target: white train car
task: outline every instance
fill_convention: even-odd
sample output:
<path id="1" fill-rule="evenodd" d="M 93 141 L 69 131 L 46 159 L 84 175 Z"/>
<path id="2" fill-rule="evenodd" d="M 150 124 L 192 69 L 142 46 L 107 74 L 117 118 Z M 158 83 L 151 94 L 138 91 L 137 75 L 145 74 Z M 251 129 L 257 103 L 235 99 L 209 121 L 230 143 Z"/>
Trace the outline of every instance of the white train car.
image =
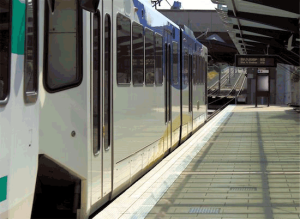
<path id="1" fill-rule="evenodd" d="M 0 0 L 0 61 L 1 65 L 0 80 L 0 218 L 87 218 L 103 205 L 117 196 L 197 130 L 205 121 L 207 113 L 206 86 L 207 49 L 196 40 L 192 32 L 184 26 L 180 27 L 152 8 L 149 1 L 143 0 L 15 0 Z"/>
<path id="2" fill-rule="evenodd" d="M 0 3 L 0 218 L 30 218 L 36 178 L 39 146 L 38 141 L 39 106 L 38 89 L 38 72 L 42 70 L 38 64 L 36 55 L 37 45 L 36 25 L 33 21 L 34 15 L 32 5 L 25 5 L 25 0 L 1 0 Z M 24 21 L 26 16 L 27 22 Z"/>

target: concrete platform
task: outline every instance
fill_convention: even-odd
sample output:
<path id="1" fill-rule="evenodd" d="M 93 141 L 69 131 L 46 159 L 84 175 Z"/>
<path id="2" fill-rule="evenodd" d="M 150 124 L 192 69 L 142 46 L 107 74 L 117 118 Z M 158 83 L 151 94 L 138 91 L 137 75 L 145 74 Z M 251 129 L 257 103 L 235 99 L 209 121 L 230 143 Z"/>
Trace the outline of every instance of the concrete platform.
<path id="1" fill-rule="evenodd" d="M 197 133 L 130 188 L 94 218 L 206 218 L 279 218 L 283 219 L 292 218 L 299 218 L 300 210 L 299 204 L 300 194 L 299 174 L 300 160 L 299 156 L 300 150 L 300 115 L 290 107 L 270 106 L 259 106 L 257 107 L 245 105 L 241 106 L 229 106 L 197 132 Z"/>

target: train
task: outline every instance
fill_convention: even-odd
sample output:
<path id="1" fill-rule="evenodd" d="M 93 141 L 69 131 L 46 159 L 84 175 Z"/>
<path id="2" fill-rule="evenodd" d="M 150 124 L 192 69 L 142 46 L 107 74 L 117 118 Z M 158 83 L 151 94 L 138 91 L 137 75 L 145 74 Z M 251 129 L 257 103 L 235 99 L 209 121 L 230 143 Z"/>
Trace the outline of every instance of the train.
<path id="1" fill-rule="evenodd" d="M 41 218 L 89 218 L 100 208 L 119 195 L 165 157 L 179 146 L 205 123 L 207 116 L 207 65 L 208 49 L 195 38 L 192 31 L 184 25 L 177 25 L 153 8 L 150 0 L 0 0 L 0 162 L 0 218 L 8 219 Z"/>

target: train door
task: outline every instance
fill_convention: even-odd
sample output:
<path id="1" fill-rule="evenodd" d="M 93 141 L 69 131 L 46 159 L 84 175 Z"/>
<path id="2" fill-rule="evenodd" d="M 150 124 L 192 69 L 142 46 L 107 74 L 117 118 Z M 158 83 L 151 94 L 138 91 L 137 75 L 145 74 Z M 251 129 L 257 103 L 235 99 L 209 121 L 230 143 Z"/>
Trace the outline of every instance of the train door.
<path id="1" fill-rule="evenodd" d="M 101 199 L 104 200 L 109 198 L 108 194 L 110 194 L 112 187 L 112 136 L 111 132 L 112 128 L 112 100 L 111 102 L 112 85 L 112 22 L 111 18 L 112 14 L 112 2 L 108 1 L 103 1 L 99 4 L 97 12 L 91 15 L 91 19 L 92 27 L 91 31 L 92 39 L 91 44 L 93 60 L 92 73 L 91 79 L 92 93 L 91 97 L 93 118 L 92 119 L 93 128 L 92 137 L 93 152 L 92 165 L 92 184 L 91 199 L 92 205 Z"/>
<path id="2" fill-rule="evenodd" d="M 172 145 L 171 146 L 172 138 L 171 140 L 172 132 L 172 125 L 171 120 L 172 122 L 172 116 L 171 111 L 172 113 L 171 105 L 172 107 L 171 100 L 171 42 L 171 35 L 167 32 L 165 32 L 165 63 L 164 61 L 165 67 L 165 83 L 164 87 L 165 89 L 165 115 L 166 133 L 165 139 L 166 137 L 165 144 L 168 145 L 164 147 L 166 151 L 166 149 L 170 149 Z"/>
<path id="3" fill-rule="evenodd" d="M 91 119 L 92 129 L 92 146 L 93 150 L 91 172 L 92 181 L 91 190 L 91 204 L 92 206 L 103 197 L 102 190 L 103 180 L 102 175 L 102 149 L 103 145 L 102 138 L 102 120 L 101 105 L 103 99 L 102 94 L 103 93 L 101 89 L 102 79 L 103 72 L 102 65 L 103 48 L 101 43 L 103 35 L 102 20 L 103 20 L 101 8 L 101 3 L 96 13 L 91 14 L 91 31 L 90 35 L 92 36 L 91 41 L 91 58 L 92 62 L 91 71 L 91 109 L 92 115 Z"/>
<path id="4" fill-rule="evenodd" d="M 102 112 L 102 119 L 101 117 L 102 125 L 102 162 L 103 160 L 102 169 L 102 175 L 103 173 L 102 181 L 103 181 L 102 185 L 103 197 L 104 197 L 111 192 L 112 188 L 112 142 L 112 123 L 112 87 L 112 26 L 112 1 L 102 1 L 102 29 L 103 33 L 102 42 L 102 49 L 103 47 L 102 58 L 103 62 L 102 69 L 103 74 L 102 77 Z"/>

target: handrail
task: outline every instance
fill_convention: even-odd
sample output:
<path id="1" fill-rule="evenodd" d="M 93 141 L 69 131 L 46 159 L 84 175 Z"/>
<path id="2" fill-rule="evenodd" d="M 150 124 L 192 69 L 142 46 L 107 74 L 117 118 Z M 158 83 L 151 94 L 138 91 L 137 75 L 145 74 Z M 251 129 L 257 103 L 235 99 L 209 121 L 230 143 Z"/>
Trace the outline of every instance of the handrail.
<path id="1" fill-rule="evenodd" d="M 230 94 L 235 88 L 237 84 L 242 76 L 245 76 L 245 74 L 241 73 L 241 74 L 233 87 L 227 95 L 219 99 L 212 102 L 208 103 L 208 105 L 212 105 L 211 104 L 223 99 L 228 97 Z"/>
<path id="2" fill-rule="evenodd" d="M 234 75 L 234 72 L 229 73 L 231 72 L 229 72 L 221 78 L 221 84 L 222 86 L 225 82 L 226 84 L 227 78 L 224 79 L 226 80 L 222 80 L 225 78 L 223 77 L 227 77 L 230 73 L 231 74 L 230 77 L 233 73 Z M 209 89 L 213 89 L 211 88 L 216 85 L 219 81 L 219 80 L 213 84 Z M 216 92 L 217 90 L 217 89 L 212 92 L 208 94 L 210 96 Z"/>
<path id="3" fill-rule="evenodd" d="M 229 70 L 228 73 L 224 73 L 226 74 L 222 76 L 221 79 L 221 80 L 226 76 L 229 74 Z M 218 81 L 216 82 L 212 85 L 211 85 L 209 89 L 210 89 L 218 83 Z M 230 69 L 226 69 L 225 71 L 226 71 Z M 227 66 L 227 68 L 228 68 L 228 67 Z"/>

